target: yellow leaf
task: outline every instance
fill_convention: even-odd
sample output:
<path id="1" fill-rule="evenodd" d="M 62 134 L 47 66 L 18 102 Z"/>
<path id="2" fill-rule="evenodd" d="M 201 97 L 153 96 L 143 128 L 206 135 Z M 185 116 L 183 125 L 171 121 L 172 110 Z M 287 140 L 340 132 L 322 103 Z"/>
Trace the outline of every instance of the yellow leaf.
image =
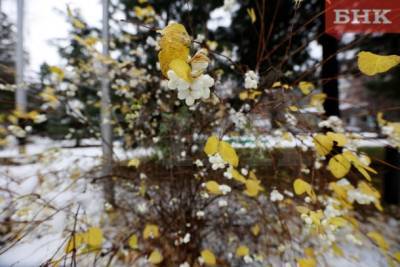
<path id="1" fill-rule="evenodd" d="M 76 18 L 73 18 L 72 21 L 73 27 L 77 28 L 78 29 L 83 29 L 85 28 L 85 24 L 84 26 L 83 22 Z"/>
<path id="2" fill-rule="evenodd" d="M 290 106 L 288 107 L 290 111 L 295 112 L 297 112 L 299 110 L 298 107 L 294 106 Z"/>
<path id="3" fill-rule="evenodd" d="M 316 267 L 316 260 L 313 258 L 301 258 L 303 259 L 298 259 L 297 262 L 299 267 Z"/>
<path id="4" fill-rule="evenodd" d="M 213 135 L 214 136 L 209 137 L 204 148 L 204 152 L 209 156 L 214 154 L 218 152 L 218 148 L 219 140 L 217 136 Z"/>
<path id="5" fill-rule="evenodd" d="M 317 134 L 313 139 L 313 140 L 315 147 L 316 150 L 319 156 L 325 156 L 328 154 L 329 154 L 333 147 L 333 142 L 331 138 L 329 136 L 321 134 Z"/>
<path id="6" fill-rule="evenodd" d="M 301 194 L 307 193 L 307 194 L 313 201 L 314 202 L 316 201 L 316 197 L 315 193 L 310 184 L 299 178 L 295 180 L 293 184 L 294 190 L 297 196 L 298 195 L 303 195 Z"/>
<path id="7" fill-rule="evenodd" d="M 295 180 L 293 186 L 294 186 L 294 190 L 296 194 L 297 195 L 301 195 L 305 193 L 306 192 L 310 191 L 311 187 L 311 185 L 303 180 L 299 178 Z"/>
<path id="8" fill-rule="evenodd" d="M 149 262 L 153 264 L 159 264 L 163 261 L 163 257 L 160 251 L 156 249 L 156 250 L 153 251 L 150 255 L 148 259 Z"/>
<path id="9" fill-rule="evenodd" d="M 369 76 L 373 76 L 380 73 L 384 73 L 388 71 L 396 66 L 400 64 L 400 56 L 396 55 L 383 56 L 368 52 L 363 51 L 358 54 L 358 65 L 361 72 Z"/>
<path id="10" fill-rule="evenodd" d="M 143 231 L 143 238 L 146 240 L 150 238 L 152 239 L 156 239 L 158 238 L 160 234 L 159 233 L 159 229 L 157 225 L 151 224 L 146 224 L 146 225 Z"/>
<path id="11" fill-rule="evenodd" d="M 239 162 L 239 159 L 233 147 L 228 143 L 224 141 L 220 141 L 218 151 L 223 160 L 228 163 L 234 167 L 237 167 Z"/>
<path id="12" fill-rule="evenodd" d="M 251 179 L 247 179 L 245 184 L 246 188 L 245 193 L 246 194 L 251 197 L 257 197 L 259 193 L 259 192 L 264 190 L 262 186 L 260 186 L 260 181 Z"/>
<path id="13" fill-rule="evenodd" d="M 241 183 L 245 184 L 246 182 L 246 178 L 242 175 L 237 170 L 232 168 L 230 171 L 233 178 L 235 180 Z"/>
<path id="14" fill-rule="evenodd" d="M 349 173 L 351 167 L 351 163 L 346 159 L 346 157 L 341 154 L 338 154 L 330 159 L 328 164 L 328 168 L 331 172 L 336 178 L 341 178 L 348 174 L 348 171 Z"/>
<path id="15" fill-rule="evenodd" d="M 389 247 L 388 243 L 387 243 L 382 235 L 377 232 L 372 231 L 368 233 L 367 236 L 373 240 L 379 247 L 382 250 L 386 252 L 387 250 L 388 252 Z"/>
<path id="16" fill-rule="evenodd" d="M 212 251 L 211 251 L 207 249 L 201 252 L 201 256 L 205 264 L 212 266 L 216 266 L 216 258 Z"/>
<path id="17" fill-rule="evenodd" d="M 169 65 L 169 69 L 174 71 L 177 76 L 186 81 L 190 83 L 192 81 L 191 72 L 191 68 L 187 62 L 183 60 L 178 58 L 171 61 Z"/>
<path id="18" fill-rule="evenodd" d="M 239 257 L 244 257 L 249 255 L 249 248 L 246 246 L 243 245 L 239 246 L 236 250 L 236 256 Z"/>
<path id="19" fill-rule="evenodd" d="M 251 19 L 251 22 L 254 23 L 255 23 L 257 18 L 255 12 L 256 11 L 252 8 L 248 8 L 247 11 L 248 14 Z"/>
<path id="20" fill-rule="evenodd" d="M 64 71 L 60 68 L 56 66 L 50 66 L 49 69 L 51 73 L 53 73 L 58 76 L 58 77 L 61 81 L 64 77 Z"/>
<path id="21" fill-rule="evenodd" d="M 343 257 L 344 255 L 344 253 L 342 249 L 335 243 L 332 244 L 332 249 L 335 254 L 336 255 L 340 257 Z"/>
<path id="22" fill-rule="evenodd" d="M 322 106 L 325 101 L 327 97 L 327 95 L 323 93 L 320 93 L 312 95 L 310 101 L 310 105 L 318 108 Z"/>
<path id="23" fill-rule="evenodd" d="M 75 248 L 77 250 L 83 243 L 83 238 L 82 234 L 78 233 L 78 234 L 73 235 L 68 242 L 66 247 L 65 250 L 65 251 L 67 254 L 72 252 Z"/>
<path id="24" fill-rule="evenodd" d="M 99 248 L 102 246 L 103 240 L 103 233 L 101 229 L 97 227 L 90 227 L 86 234 L 86 241 L 89 246 L 95 248 Z"/>
<path id="25" fill-rule="evenodd" d="M 127 166 L 129 167 L 133 167 L 138 168 L 140 164 L 140 160 L 136 158 L 129 160 L 128 164 Z"/>
<path id="26" fill-rule="evenodd" d="M 129 247 L 133 249 L 137 249 L 138 247 L 138 237 L 135 234 L 131 235 L 131 236 L 128 241 Z"/>
<path id="27" fill-rule="evenodd" d="M 307 82 L 303 81 L 299 83 L 299 88 L 304 95 L 309 95 L 311 91 L 315 89 L 314 83 L 313 85 L 311 82 Z"/>
<path id="28" fill-rule="evenodd" d="M 190 53 L 189 49 L 191 41 L 191 39 L 187 32 L 185 28 L 182 24 L 174 23 L 170 23 L 167 27 L 160 31 L 162 36 L 160 40 L 160 46 L 161 50 L 159 53 L 159 60 L 161 69 L 164 76 L 166 76 L 170 66 L 171 62 L 176 59 L 180 59 L 186 62 Z"/>
<path id="29" fill-rule="evenodd" d="M 218 195 L 222 193 L 220 190 L 220 186 L 217 182 L 213 181 L 208 181 L 205 185 L 206 188 L 209 193 L 216 195 Z"/>
<path id="30" fill-rule="evenodd" d="M 308 214 L 310 211 L 310 209 L 304 206 L 296 206 L 296 209 L 299 213 L 304 214 Z"/>
<path id="31" fill-rule="evenodd" d="M 340 133 L 338 133 L 328 132 L 327 135 L 329 138 L 337 143 L 337 146 L 342 147 L 347 144 L 347 139 L 345 135 Z"/>
<path id="32" fill-rule="evenodd" d="M 260 226 L 257 224 L 251 227 L 251 231 L 254 236 L 258 236 L 259 235 L 261 230 L 260 231 Z"/>
<path id="33" fill-rule="evenodd" d="M 334 217 L 329 219 L 329 224 L 337 227 L 342 227 L 348 225 L 348 221 L 341 217 Z"/>

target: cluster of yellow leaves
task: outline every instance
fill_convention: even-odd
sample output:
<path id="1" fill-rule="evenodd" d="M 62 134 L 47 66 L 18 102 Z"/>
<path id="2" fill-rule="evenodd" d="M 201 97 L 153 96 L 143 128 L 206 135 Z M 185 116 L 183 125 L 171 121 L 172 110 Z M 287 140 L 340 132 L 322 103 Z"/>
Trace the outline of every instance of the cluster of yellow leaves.
<path id="1" fill-rule="evenodd" d="M 400 64 L 400 56 L 396 55 L 392 55 L 386 56 L 379 55 L 369 52 L 363 51 L 358 54 L 358 66 L 361 72 L 369 76 L 373 76 L 377 74 L 384 73 L 395 67 Z"/>
<path id="2" fill-rule="evenodd" d="M 239 163 L 239 158 L 234 148 L 228 143 L 219 139 L 217 136 L 213 135 L 214 136 L 209 137 L 204 147 L 204 151 L 209 157 L 218 153 L 225 162 L 232 166 L 227 170 L 232 174 L 233 179 L 245 185 L 246 188 L 244 192 L 247 195 L 251 197 L 257 197 L 260 192 L 265 189 L 261 186 L 261 181 L 257 179 L 254 171 L 251 171 L 247 180 L 242 174 L 233 167 L 237 167 Z M 215 194 L 221 194 L 218 183 L 214 181 L 210 181 L 206 183 L 206 188 L 210 193 Z"/>
<path id="3" fill-rule="evenodd" d="M 295 194 L 297 195 L 301 195 L 305 193 L 315 202 L 316 200 L 316 195 L 311 185 L 307 182 L 299 178 L 295 180 L 293 184 Z"/>
<path id="4" fill-rule="evenodd" d="M 371 177 L 369 173 L 377 174 L 377 172 L 359 159 L 359 157 L 354 153 L 350 151 L 346 151 L 341 154 L 339 154 L 331 158 L 328 164 L 328 168 L 331 172 L 336 178 L 341 178 L 348 174 L 348 173 L 353 165 L 367 180 L 371 181 Z M 364 157 L 370 162 L 369 158 L 365 155 Z"/>
<path id="5" fill-rule="evenodd" d="M 239 95 L 240 100 L 244 101 L 245 100 L 256 100 L 258 96 L 262 95 L 261 94 L 261 91 L 250 89 L 251 90 L 246 90 L 241 92 Z"/>
<path id="6" fill-rule="evenodd" d="M 66 253 L 71 253 L 74 249 L 76 250 L 80 248 L 81 246 L 86 245 L 89 251 L 93 250 L 97 250 L 101 248 L 102 247 L 103 239 L 103 234 L 101 229 L 97 227 L 91 227 L 86 232 L 74 234 L 68 242 L 66 247 L 65 249 Z"/>
<path id="7" fill-rule="evenodd" d="M 219 139 L 217 136 L 213 135 L 214 136 L 209 137 L 204 148 L 204 152 L 209 156 L 213 155 L 217 153 L 218 153 L 225 162 L 233 166 L 233 167 L 237 167 L 239 163 L 239 159 L 233 147 L 228 143 Z"/>
<path id="8" fill-rule="evenodd" d="M 134 11 L 136 16 L 141 20 L 147 22 L 145 23 L 149 23 L 153 21 L 156 14 L 155 10 L 154 9 L 151 5 L 146 5 L 148 6 L 142 7 L 138 6 L 134 7 Z"/>
<path id="9" fill-rule="evenodd" d="M 167 77 L 167 73 L 169 69 L 174 70 L 177 75 L 183 79 L 187 80 L 190 75 L 190 67 L 187 62 L 189 56 L 191 39 L 185 28 L 182 24 L 174 23 L 170 23 L 167 27 L 160 31 L 162 36 L 160 42 L 160 51 L 158 55 L 160 64 L 161 70 L 164 76 Z"/>
<path id="10" fill-rule="evenodd" d="M 15 125 L 18 123 L 18 119 L 29 120 L 33 121 L 34 122 L 37 120 L 40 115 L 41 114 L 37 111 L 31 111 L 27 113 L 28 112 L 22 112 L 18 110 L 14 110 L 8 117 L 8 119 L 11 123 Z"/>

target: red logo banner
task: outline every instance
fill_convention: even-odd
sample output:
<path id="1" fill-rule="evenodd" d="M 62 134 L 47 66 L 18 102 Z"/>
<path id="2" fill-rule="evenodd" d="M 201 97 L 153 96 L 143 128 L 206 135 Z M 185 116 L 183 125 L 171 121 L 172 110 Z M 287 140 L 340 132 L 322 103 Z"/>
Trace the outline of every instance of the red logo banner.
<path id="1" fill-rule="evenodd" d="M 325 18 L 326 32 L 338 38 L 339 38 L 345 33 L 363 33 L 367 34 L 372 33 L 400 33 L 400 0 L 326 0 Z"/>

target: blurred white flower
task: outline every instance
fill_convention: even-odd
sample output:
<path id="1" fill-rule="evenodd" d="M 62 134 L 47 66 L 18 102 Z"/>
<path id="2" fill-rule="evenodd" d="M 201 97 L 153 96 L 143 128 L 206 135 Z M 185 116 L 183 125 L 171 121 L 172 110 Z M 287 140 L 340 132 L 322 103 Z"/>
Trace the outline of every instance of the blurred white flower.
<path id="1" fill-rule="evenodd" d="M 285 198 L 284 197 L 278 190 L 274 189 L 271 193 L 270 196 L 270 200 L 273 202 L 281 201 Z"/>
<path id="2" fill-rule="evenodd" d="M 184 90 L 188 90 L 190 86 L 190 83 L 182 79 L 177 75 L 175 73 L 173 70 L 169 70 L 167 73 L 168 79 L 169 79 L 168 84 L 168 88 L 172 90 L 179 90 L 177 91 Z"/>
<path id="3" fill-rule="evenodd" d="M 212 169 L 214 170 L 221 169 L 225 168 L 225 162 L 219 154 L 220 153 L 217 153 L 214 155 L 209 156 L 209 161 L 212 165 Z"/>
<path id="4" fill-rule="evenodd" d="M 259 77 L 259 75 L 253 71 L 247 71 L 245 75 L 245 88 L 248 89 L 254 89 L 258 87 Z"/>

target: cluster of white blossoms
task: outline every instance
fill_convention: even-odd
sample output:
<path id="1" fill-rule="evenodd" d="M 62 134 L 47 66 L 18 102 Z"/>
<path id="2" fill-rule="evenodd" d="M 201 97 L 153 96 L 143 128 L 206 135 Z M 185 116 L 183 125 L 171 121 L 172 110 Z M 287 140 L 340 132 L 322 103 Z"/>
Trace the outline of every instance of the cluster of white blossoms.
<path id="1" fill-rule="evenodd" d="M 178 90 L 178 99 L 185 100 L 185 102 L 188 106 L 192 106 L 196 100 L 201 99 L 208 99 L 210 96 L 210 89 L 215 83 L 213 78 L 209 75 L 204 73 L 208 66 L 209 62 L 206 49 L 200 49 L 192 58 L 190 61 L 191 69 L 191 80 L 190 82 L 178 76 L 173 69 L 168 70 L 167 75 L 169 80 L 168 83 L 168 88 L 172 90 Z"/>
<path id="2" fill-rule="evenodd" d="M 278 202 L 283 200 L 284 198 L 284 197 L 278 190 L 274 189 L 271 193 L 270 196 L 270 200 L 273 202 Z"/>
<path id="3" fill-rule="evenodd" d="M 258 88 L 259 79 L 259 75 L 256 72 L 252 71 L 247 71 L 245 75 L 245 88 L 248 89 L 254 89 Z"/>
<path id="4" fill-rule="evenodd" d="M 222 169 L 224 169 L 226 164 L 222 157 L 221 157 L 219 153 L 214 154 L 216 155 L 210 155 L 209 158 L 209 162 L 211 163 L 212 167 L 213 170 Z"/>
<path id="5" fill-rule="evenodd" d="M 339 117 L 335 116 L 330 116 L 328 119 L 323 121 L 319 122 L 318 126 L 321 128 L 327 128 L 331 129 L 335 132 L 339 133 L 343 133 L 344 132 L 344 128 L 342 120 Z"/>

